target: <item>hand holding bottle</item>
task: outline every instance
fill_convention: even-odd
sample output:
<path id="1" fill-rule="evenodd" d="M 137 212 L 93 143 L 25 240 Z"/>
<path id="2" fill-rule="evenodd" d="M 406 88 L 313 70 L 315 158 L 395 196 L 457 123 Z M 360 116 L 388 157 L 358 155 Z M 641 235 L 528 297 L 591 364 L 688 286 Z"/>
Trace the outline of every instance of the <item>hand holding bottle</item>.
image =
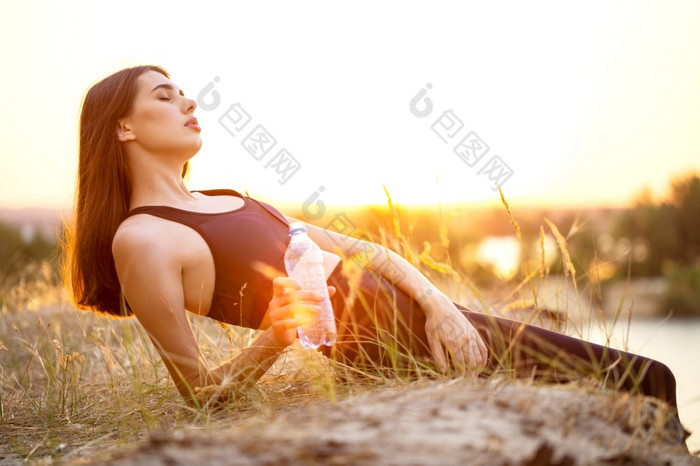
<path id="1" fill-rule="evenodd" d="M 276 277 L 273 281 L 273 296 L 269 306 L 270 327 L 278 346 L 283 347 L 291 345 L 297 337 L 297 330 L 308 318 L 304 316 L 318 314 L 321 310 L 321 304 L 327 298 L 323 295 L 311 290 L 302 290 L 299 284 L 291 278 L 285 277 Z M 333 296 L 336 287 L 331 286 L 327 288 L 328 296 Z"/>
<path id="2" fill-rule="evenodd" d="M 336 325 L 327 285 L 323 263 L 323 256 L 319 247 L 308 237 L 306 229 L 300 221 L 290 224 L 290 242 L 284 257 L 285 265 L 288 276 L 296 282 L 303 289 L 312 291 L 323 297 L 317 312 L 312 312 L 305 315 L 300 313 L 295 317 L 299 324 L 297 331 L 300 342 L 303 347 L 316 349 L 321 345 L 331 346 L 335 343 L 337 336 Z"/>

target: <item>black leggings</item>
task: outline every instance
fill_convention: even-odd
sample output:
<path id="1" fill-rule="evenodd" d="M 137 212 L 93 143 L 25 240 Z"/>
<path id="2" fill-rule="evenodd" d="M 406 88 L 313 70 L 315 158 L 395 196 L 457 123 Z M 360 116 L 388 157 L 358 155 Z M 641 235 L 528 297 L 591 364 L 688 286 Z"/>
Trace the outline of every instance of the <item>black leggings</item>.
<path id="1" fill-rule="evenodd" d="M 668 366 L 649 358 L 595 344 L 559 333 L 508 319 L 475 312 L 455 303 L 483 338 L 489 351 L 486 373 L 501 372 L 517 377 L 529 377 L 548 382 L 564 382 L 587 377 L 591 377 L 608 385 L 628 392 L 652 396 L 667 402 L 672 408 L 677 409 L 675 379 Z M 338 267 L 329 278 L 329 283 L 338 289 L 332 300 L 338 328 L 338 340 L 332 349 L 323 349 L 324 353 L 347 364 L 367 366 L 405 366 L 418 361 L 427 362 L 432 360 L 425 332 L 425 315 L 419 304 L 405 293 L 381 277 L 365 269 L 358 269 L 358 276 L 353 279 L 344 276 Z"/>

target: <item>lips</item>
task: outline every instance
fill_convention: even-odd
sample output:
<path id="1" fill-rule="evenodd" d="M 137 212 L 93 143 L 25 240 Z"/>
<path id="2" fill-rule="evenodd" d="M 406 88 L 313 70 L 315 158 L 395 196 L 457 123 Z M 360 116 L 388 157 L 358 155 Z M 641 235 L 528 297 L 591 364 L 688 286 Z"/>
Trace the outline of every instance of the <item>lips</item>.
<path id="1" fill-rule="evenodd" d="M 184 126 L 189 127 L 196 130 L 197 131 L 201 131 L 201 129 L 198 123 L 197 117 L 193 117 L 188 120 L 187 121 Z"/>

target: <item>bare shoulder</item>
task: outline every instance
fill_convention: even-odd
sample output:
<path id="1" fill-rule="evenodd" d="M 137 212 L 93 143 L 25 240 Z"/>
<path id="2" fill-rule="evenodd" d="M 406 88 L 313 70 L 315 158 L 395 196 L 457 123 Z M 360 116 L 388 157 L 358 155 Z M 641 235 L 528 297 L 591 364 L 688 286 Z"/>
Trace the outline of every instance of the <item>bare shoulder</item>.
<path id="1" fill-rule="evenodd" d="M 176 236 L 172 235 L 172 223 L 158 218 L 145 215 L 136 215 L 125 220 L 118 228 L 112 241 L 112 251 L 117 263 L 120 257 L 129 256 L 136 254 L 143 258 L 154 257 L 166 258 L 171 256 L 170 252 L 177 251 L 177 246 Z"/>
<path id="2" fill-rule="evenodd" d="M 147 316 L 161 315 L 168 309 L 182 308 L 182 255 L 172 228 L 167 221 L 151 216 L 140 215 L 128 218 L 119 227 L 112 241 L 112 253 L 117 274 L 124 293 L 132 309 L 142 323 L 150 330 L 152 324 L 147 320 Z M 158 300 L 152 301 L 154 295 L 158 295 Z"/>

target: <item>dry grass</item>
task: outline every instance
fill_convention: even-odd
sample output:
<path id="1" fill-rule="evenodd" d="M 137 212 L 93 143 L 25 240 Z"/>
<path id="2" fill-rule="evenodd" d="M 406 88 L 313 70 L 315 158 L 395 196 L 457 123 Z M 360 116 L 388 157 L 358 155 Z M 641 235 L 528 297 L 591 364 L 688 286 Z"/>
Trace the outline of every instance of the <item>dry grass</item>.
<path id="1" fill-rule="evenodd" d="M 184 404 L 154 348 L 135 319 L 112 319 L 76 310 L 62 301 L 49 306 L 12 310 L 4 308 L 0 325 L 0 427 L 3 434 L 0 439 L 0 450 L 21 461 L 55 456 L 68 459 L 134 442 L 156 431 L 170 431 L 181 428 L 198 429 L 226 423 L 234 419 L 272 410 L 318 397 L 331 398 L 330 391 L 343 392 L 344 387 L 331 385 L 324 378 L 328 373 L 321 360 L 301 351 L 282 357 L 256 388 L 248 392 L 245 397 L 227 404 L 216 411 L 199 411 Z M 204 352 L 212 361 L 227 358 L 250 339 L 247 331 L 225 330 L 207 319 L 193 319 L 193 327 Z"/>
<path id="2" fill-rule="evenodd" d="M 318 354 L 292 346 L 255 387 L 241 397 L 213 410 L 197 410 L 184 404 L 157 353 L 136 320 L 108 318 L 76 310 L 66 301 L 47 264 L 29 268 L 20 280 L 1 280 L 0 359 L 0 447 L 6 460 L 27 461 L 45 459 L 69 460 L 116 449 L 160 432 L 204 430 L 226 426 L 233 420 L 261 414 L 269 414 L 296 405 L 323 400 L 338 400 L 359 393 L 397 387 L 419 379 L 446 380 L 455 374 L 442 375 L 418 361 L 413 361 L 412 370 L 366 371 L 331 363 Z M 395 219 L 393 232 L 383 232 L 384 243 L 414 263 L 454 300 L 480 302 L 486 311 L 511 314 L 520 308 L 519 317 L 531 323 L 562 328 L 568 325 L 569 300 L 564 303 L 565 316 L 543 316 L 545 309 L 538 304 L 538 289 L 549 277 L 544 262 L 544 242 L 533 258 L 524 256 L 519 283 L 507 285 L 510 291 L 487 295 L 452 267 L 449 261 L 432 258 L 430 246 L 425 244 L 421 253 L 413 249 L 410 231 L 402 231 L 395 211 L 389 199 Z M 229 358 L 252 341 L 253 331 L 221 326 L 206 318 L 190 317 L 197 339 L 212 365 Z M 566 238 L 548 221 L 566 258 Z M 580 289 L 571 266 L 571 282 L 578 299 Z M 440 243 L 445 245 L 447 238 L 445 225 L 440 225 Z M 388 341 L 388 352 L 401 352 L 401 347 Z M 504 199 L 513 227 L 520 229 Z M 503 373 L 490 375 L 502 379 Z"/>
<path id="3" fill-rule="evenodd" d="M 136 319 L 117 319 L 77 310 L 67 302 L 57 284 L 45 274 L 35 274 L 28 270 L 25 277 L 0 291 L 4 305 L 0 311 L 0 448 L 5 460 L 25 461 L 55 459 L 69 460 L 118 448 L 161 432 L 219 429 L 228 425 L 234 420 L 261 414 L 268 415 L 276 411 L 316 400 L 336 400 L 380 386 L 386 388 L 396 386 L 401 380 L 387 373 L 362 374 L 351 368 L 338 365 L 331 371 L 328 359 L 315 352 L 303 350 L 295 344 L 283 355 L 256 386 L 239 398 L 210 409 L 197 409 L 185 404 L 173 384 L 164 365 Z M 231 357 L 254 338 L 255 331 L 228 326 L 222 327 L 210 319 L 190 316 L 193 329 L 206 358 L 212 366 Z M 43 290 L 45 299 L 27 299 L 28 290 Z"/>

